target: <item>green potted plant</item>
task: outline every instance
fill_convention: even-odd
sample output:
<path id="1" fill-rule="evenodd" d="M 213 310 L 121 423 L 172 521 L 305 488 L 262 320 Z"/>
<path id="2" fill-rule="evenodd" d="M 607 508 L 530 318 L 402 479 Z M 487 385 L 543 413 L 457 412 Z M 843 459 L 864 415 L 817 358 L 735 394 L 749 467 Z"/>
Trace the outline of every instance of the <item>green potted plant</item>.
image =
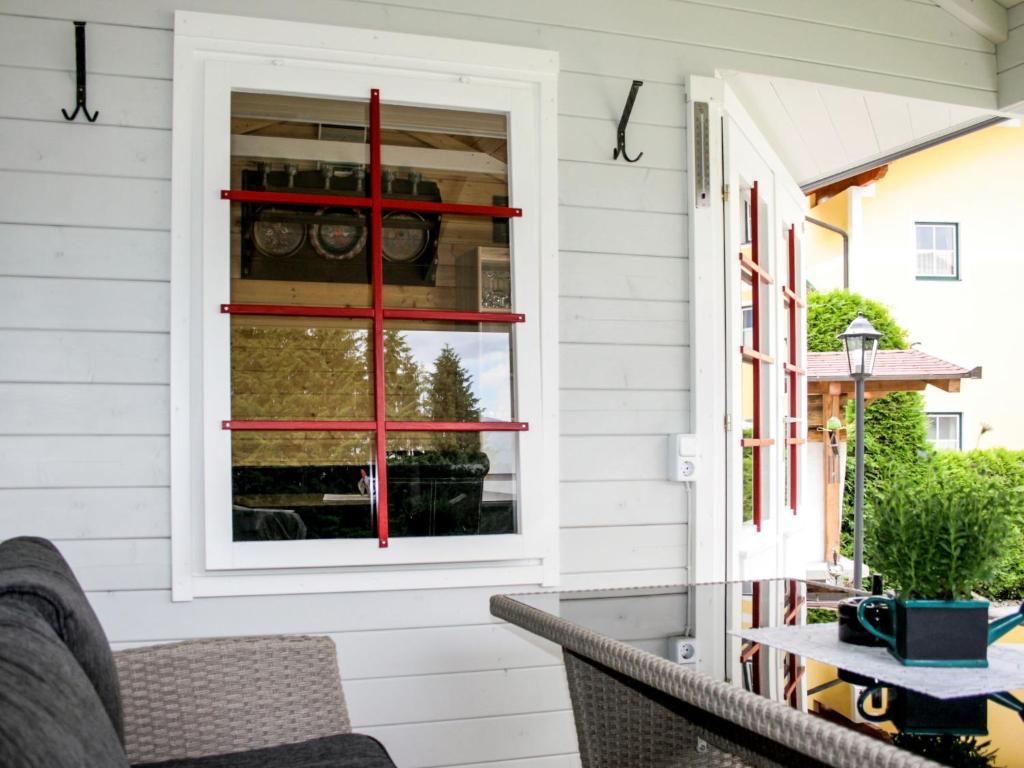
<path id="1" fill-rule="evenodd" d="M 1010 515 L 1020 490 L 1009 486 L 998 477 L 986 476 L 929 461 L 920 471 L 901 474 L 880 485 L 873 498 L 873 514 L 867 537 L 872 565 L 885 575 L 888 584 L 897 586 L 897 598 L 871 597 L 859 604 L 858 617 L 867 630 L 884 641 L 893 655 L 908 666 L 987 667 L 987 646 L 1024 620 L 1023 611 L 988 624 L 988 601 L 972 599 L 972 588 L 991 577 L 1011 533 Z M 893 620 L 892 633 L 884 633 L 867 621 L 864 612 L 871 603 L 887 603 Z"/>

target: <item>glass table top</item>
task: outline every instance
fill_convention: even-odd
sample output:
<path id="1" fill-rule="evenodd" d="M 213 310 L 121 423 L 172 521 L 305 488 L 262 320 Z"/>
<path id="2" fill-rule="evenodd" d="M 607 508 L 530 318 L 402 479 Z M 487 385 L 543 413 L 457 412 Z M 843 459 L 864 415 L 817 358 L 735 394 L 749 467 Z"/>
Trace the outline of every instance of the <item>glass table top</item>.
<path id="1" fill-rule="evenodd" d="M 1024 690 L 944 700 L 861 676 L 810 659 L 743 640 L 730 632 L 740 629 L 837 622 L 837 602 L 856 593 L 839 587 L 790 579 L 627 589 L 576 591 L 510 595 L 512 599 L 660 657 L 691 666 L 695 670 L 867 734 L 946 765 L 1024 768 Z M 1024 627 L 1007 634 L 1002 642 L 1024 643 Z"/>

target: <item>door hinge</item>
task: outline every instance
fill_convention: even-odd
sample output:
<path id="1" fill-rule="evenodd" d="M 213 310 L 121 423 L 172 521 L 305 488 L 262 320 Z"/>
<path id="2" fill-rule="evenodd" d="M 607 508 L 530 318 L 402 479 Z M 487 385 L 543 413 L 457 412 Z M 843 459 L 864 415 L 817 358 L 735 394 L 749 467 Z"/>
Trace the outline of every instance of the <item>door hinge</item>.
<path id="1" fill-rule="evenodd" d="M 728 202 L 729 198 L 729 184 L 723 184 L 722 191 L 722 197 L 724 202 Z"/>
<path id="2" fill-rule="evenodd" d="M 732 432 L 732 423 L 731 414 L 725 414 L 723 425 L 726 432 Z"/>

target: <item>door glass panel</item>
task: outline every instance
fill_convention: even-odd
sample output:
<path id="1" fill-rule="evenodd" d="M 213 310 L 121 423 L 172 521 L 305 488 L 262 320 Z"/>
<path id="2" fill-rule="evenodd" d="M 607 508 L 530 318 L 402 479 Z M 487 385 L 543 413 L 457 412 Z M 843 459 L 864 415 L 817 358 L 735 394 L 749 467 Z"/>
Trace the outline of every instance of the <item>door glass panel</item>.
<path id="1" fill-rule="evenodd" d="M 390 432 L 387 437 L 389 533 L 393 537 L 505 534 L 517 533 L 517 458 L 518 436 L 512 432 Z"/>
<path id="2" fill-rule="evenodd" d="M 375 475 L 375 442 L 372 432 L 352 432 L 234 431 L 231 436 L 232 454 L 233 537 L 235 541 L 257 541 L 352 538 L 377 538 L 376 504 L 372 492 Z"/>

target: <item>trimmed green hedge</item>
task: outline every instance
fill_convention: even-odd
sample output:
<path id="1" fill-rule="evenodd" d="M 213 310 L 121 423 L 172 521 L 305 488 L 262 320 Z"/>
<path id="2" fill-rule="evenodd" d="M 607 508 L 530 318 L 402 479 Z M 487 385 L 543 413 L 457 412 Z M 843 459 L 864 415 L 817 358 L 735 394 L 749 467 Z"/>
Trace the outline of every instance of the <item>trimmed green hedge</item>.
<path id="1" fill-rule="evenodd" d="M 932 451 L 926 439 L 926 424 L 923 398 L 916 392 L 898 392 L 868 402 L 865 409 L 865 487 L 869 488 L 881 481 L 892 466 L 912 467 L 916 465 L 920 455 Z M 881 335 L 879 349 L 908 349 L 907 334 L 894 320 L 885 306 L 854 293 L 836 290 L 828 293 L 812 292 L 808 298 L 808 349 L 813 352 L 842 351 L 842 343 L 838 337 L 859 314 L 864 314 Z M 853 459 L 857 437 L 854 431 L 854 404 L 851 400 L 847 408 L 848 437 L 848 455 L 842 527 L 842 553 L 852 558 L 853 514 L 855 467 Z M 871 562 L 866 551 L 864 560 Z"/>

